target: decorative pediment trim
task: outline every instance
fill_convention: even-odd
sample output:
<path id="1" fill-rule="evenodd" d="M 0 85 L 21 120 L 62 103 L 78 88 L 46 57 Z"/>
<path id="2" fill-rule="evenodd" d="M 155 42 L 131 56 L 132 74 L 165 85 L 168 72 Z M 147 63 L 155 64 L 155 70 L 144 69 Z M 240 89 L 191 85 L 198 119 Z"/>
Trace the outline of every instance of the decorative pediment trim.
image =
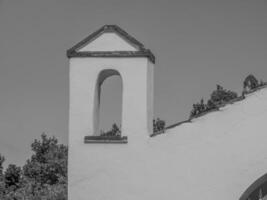
<path id="1" fill-rule="evenodd" d="M 67 50 L 67 56 L 68 58 L 77 57 L 148 57 L 152 63 L 155 63 L 155 57 L 152 52 L 148 49 L 145 48 L 143 44 L 130 35 L 125 31 L 116 25 L 105 25 L 75 45 L 71 48 Z M 136 47 L 137 51 L 79 51 L 79 48 L 80 49 L 94 40 L 102 34 L 107 32 L 111 32 L 116 33 L 128 42 L 135 47 Z"/>

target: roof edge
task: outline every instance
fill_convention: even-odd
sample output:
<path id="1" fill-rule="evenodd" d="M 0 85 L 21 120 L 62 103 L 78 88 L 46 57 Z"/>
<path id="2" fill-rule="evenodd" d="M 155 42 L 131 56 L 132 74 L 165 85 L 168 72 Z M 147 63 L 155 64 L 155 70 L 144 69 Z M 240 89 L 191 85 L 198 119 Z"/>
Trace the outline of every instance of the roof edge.
<path id="1" fill-rule="evenodd" d="M 148 57 L 151 61 L 151 62 L 155 63 L 155 57 L 149 49 L 145 49 L 144 45 L 118 26 L 116 25 L 104 25 L 99 29 L 88 36 L 81 41 L 74 45 L 74 46 L 67 50 L 67 56 L 68 58 L 75 57 Z M 78 50 L 85 46 L 87 44 L 92 41 L 100 35 L 107 32 L 114 32 L 118 34 L 122 37 L 127 41 L 138 48 L 140 50 L 136 51 L 109 51 L 111 52 L 103 51 L 92 51 L 78 52 Z"/>

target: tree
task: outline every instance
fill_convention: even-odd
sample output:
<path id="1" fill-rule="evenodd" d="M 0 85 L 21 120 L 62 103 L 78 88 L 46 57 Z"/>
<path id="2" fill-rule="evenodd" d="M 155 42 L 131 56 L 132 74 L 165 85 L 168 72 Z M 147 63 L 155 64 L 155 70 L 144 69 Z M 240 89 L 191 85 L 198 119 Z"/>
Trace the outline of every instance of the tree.
<path id="1" fill-rule="evenodd" d="M 5 200 L 67 200 L 67 162 L 68 150 L 66 145 L 58 144 L 58 140 L 54 137 L 49 137 L 45 134 L 41 134 L 41 140 L 34 140 L 31 146 L 33 153 L 31 157 L 23 167 L 23 169 L 14 165 L 10 164 L 4 173 L 2 165 L 4 161 L 4 157 L 0 155 L 0 200 Z"/>
<path id="2" fill-rule="evenodd" d="M 4 155 L 3 157 L 0 153 L 0 199 L 3 199 L 3 197 L 5 189 L 5 185 L 3 171 L 3 164 L 5 160 Z"/>
<path id="3" fill-rule="evenodd" d="M 34 153 L 23 168 L 23 172 L 24 176 L 32 180 L 41 184 L 48 184 L 52 185 L 58 183 L 61 177 L 67 178 L 67 153 L 68 151 L 66 145 L 58 144 L 58 140 L 54 137 L 49 137 L 45 134 L 41 134 L 41 140 L 34 140 L 31 146 L 32 150 Z"/>
<path id="4" fill-rule="evenodd" d="M 5 160 L 5 157 L 0 154 L 0 175 L 3 175 L 3 164 Z"/>
<path id="5" fill-rule="evenodd" d="M 5 184 L 6 188 L 11 188 L 9 187 L 18 188 L 19 186 L 19 185 L 21 177 L 21 168 L 13 164 L 10 164 L 6 170 L 4 176 L 5 180 Z"/>

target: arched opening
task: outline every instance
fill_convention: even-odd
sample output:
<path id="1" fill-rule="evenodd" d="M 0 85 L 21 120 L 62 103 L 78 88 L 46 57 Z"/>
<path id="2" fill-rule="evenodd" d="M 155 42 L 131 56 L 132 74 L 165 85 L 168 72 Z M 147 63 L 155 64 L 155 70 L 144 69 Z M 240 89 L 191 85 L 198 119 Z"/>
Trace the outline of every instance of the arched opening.
<path id="1" fill-rule="evenodd" d="M 239 200 L 267 200 L 267 174 L 264 175 L 258 179 L 247 188 L 247 189 L 242 195 Z"/>
<path id="2" fill-rule="evenodd" d="M 107 69 L 102 71 L 101 71 L 98 77 L 97 81 L 95 94 L 94 123 L 94 135 L 107 135 L 111 136 L 116 135 L 120 135 L 121 126 L 122 108 L 122 80 L 121 76 L 118 71 L 111 69 Z M 116 127 L 113 126 L 116 125 Z"/>

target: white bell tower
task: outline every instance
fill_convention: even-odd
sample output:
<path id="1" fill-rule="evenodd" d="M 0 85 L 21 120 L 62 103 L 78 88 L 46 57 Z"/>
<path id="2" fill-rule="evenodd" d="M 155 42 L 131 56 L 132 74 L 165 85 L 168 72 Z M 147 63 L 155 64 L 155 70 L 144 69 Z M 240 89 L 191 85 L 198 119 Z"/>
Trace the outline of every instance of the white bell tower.
<path id="1" fill-rule="evenodd" d="M 86 182 L 77 184 L 90 173 L 90 162 L 92 162 L 92 149 L 97 150 L 98 155 L 93 156 L 101 156 L 101 149 L 111 148 L 110 151 L 114 150 L 112 146 L 117 145 L 122 146 L 117 143 L 124 143 L 124 148 L 133 143 L 144 140 L 153 132 L 153 77 L 155 58 L 151 51 L 145 48 L 143 44 L 139 42 L 119 27 L 115 25 L 105 25 L 67 51 L 67 55 L 69 59 L 70 71 L 70 95 L 69 118 L 69 179 L 69 199 L 88 200 L 88 195 L 79 194 L 81 189 L 90 192 L 86 186 Z M 108 138 L 104 138 L 98 135 L 99 131 L 100 88 L 101 85 L 105 79 L 113 75 L 117 75 L 121 76 L 122 82 L 122 112 L 121 137 Z"/>

